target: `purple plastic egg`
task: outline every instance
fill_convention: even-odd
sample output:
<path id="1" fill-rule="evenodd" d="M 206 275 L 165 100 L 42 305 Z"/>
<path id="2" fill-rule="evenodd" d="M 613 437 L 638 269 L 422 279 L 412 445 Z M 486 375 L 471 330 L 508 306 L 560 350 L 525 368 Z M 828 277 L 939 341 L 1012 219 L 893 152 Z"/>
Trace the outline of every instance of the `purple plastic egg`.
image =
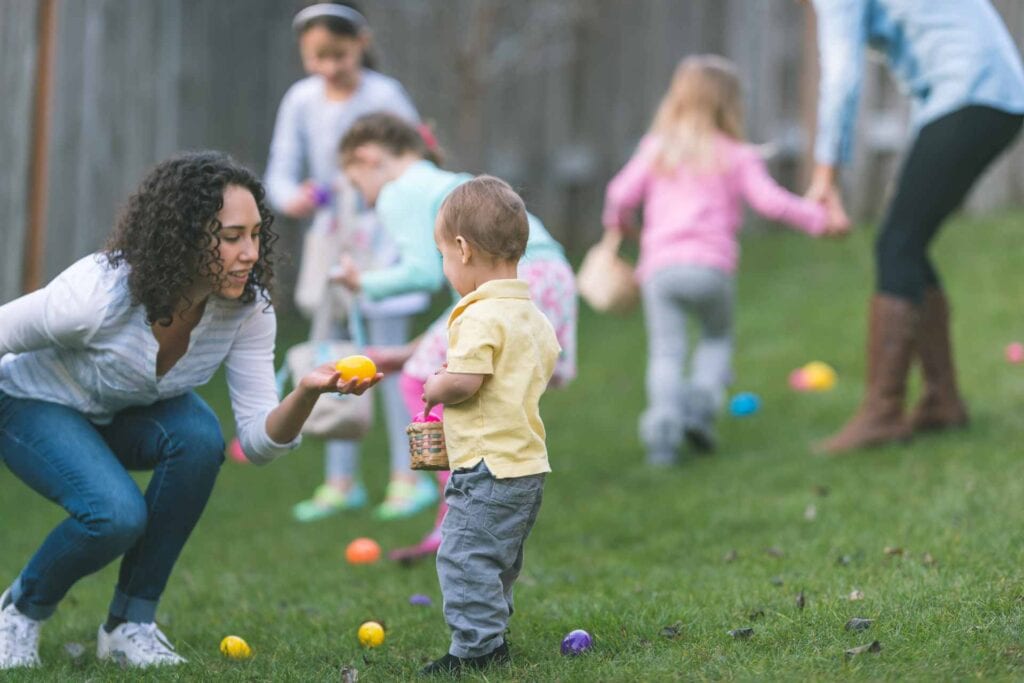
<path id="1" fill-rule="evenodd" d="M 561 642 L 561 655 L 577 656 L 585 652 L 591 648 L 592 644 L 592 639 L 590 635 L 587 631 L 581 629 L 577 629 L 570 632 Z"/>
<path id="2" fill-rule="evenodd" d="M 411 605 L 430 606 L 433 604 L 432 599 L 428 596 L 421 594 L 414 594 L 409 598 L 409 602 Z"/>
<path id="3" fill-rule="evenodd" d="M 313 191 L 314 200 L 317 206 L 325 206 L 331 201 L 331 192 L 329 187 L 325 186 L 316 186 Z"/>

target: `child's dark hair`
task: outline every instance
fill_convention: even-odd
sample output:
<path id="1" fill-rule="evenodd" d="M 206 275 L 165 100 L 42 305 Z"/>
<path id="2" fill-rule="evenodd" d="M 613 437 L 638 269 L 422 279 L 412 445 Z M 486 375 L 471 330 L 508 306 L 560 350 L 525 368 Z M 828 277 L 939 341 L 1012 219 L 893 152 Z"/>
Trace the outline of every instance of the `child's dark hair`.
<path id="1" fill-rule="evenodd" d="M 349 163 L 355 150 L 364 145 L 372 143 L 379 145 L 392 154 L 399 156 L 410 152 L 427 160 L 438 166 L 442 165 L 443 153 L 436 141 L 430 128 L 426 124 L 414 125 L 399 117 L 388 113 L 375 113 L 362 116 L 356 120 L 343 137 L 339 145 L 342 165 Z"/>
<path id="2" fill-rule="evenodd" d="M 321 0 L 307 3 L 306 7 L 297 14 L 293 21 L 293 27 L 299 36 L 316 26 L 322 26 L 334 35 L 352 38 L 358 38 L 365 32 L 369 30 L 369 24 L 357 3 L 346 0 Z M 368 49 L 363 52 L 362 67 L 372 69 L 376 68 L 376 60 Z M 313 9 L 323 5 L 332 5 L 340 9 L 339 13 L 318 12 Z"/>
<path id="3" fill-rule="evenodd" d="M 471 244 L 497 259 L 518 263 L 525 252 L 529 236 L 529 223 L 525 205 L 521 198 L 508 183 L 494 176 L 482 175 L 458 186 L 446 197 L 439 210 L 438 217 L 443 235 L 450 241 L 460 236 Z"/>

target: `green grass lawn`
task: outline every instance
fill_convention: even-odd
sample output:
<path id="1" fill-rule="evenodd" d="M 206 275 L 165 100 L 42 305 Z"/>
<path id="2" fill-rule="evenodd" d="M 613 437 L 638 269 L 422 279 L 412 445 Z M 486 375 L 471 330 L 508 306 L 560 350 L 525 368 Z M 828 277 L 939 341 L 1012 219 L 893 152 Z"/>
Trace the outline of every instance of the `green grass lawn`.
<path id="1" fill-rule="evenodd" d="M 476 678 L 493 681 L 655 681 L 679 679 L 1024 679 L 1024 366 L 1008 366 L 1002 352 L 1008 341 L 1024 339 L 1024 285 L 1020 254 L 1024 213 L 988 219 L 959 219 L 947 229 L 936 252 L 955 306 L 955 339 L 963 386 L 974 417 L 971 430 L 836 460 L 810 456 L 808 445 L 838 426 L 859 400 L 863 365 L 864 310 L 871 283 L 871 232 L 861 231 L 843 243 L 822 243 L 781 231 L 747 235 L 741 278 L 735 391 L 757 391 L 764 408 L 749 419 L 722 418 L 720 454 L 686 461 L 671 471 L 646 470 L 634 427 L 643 403 L 644 341 L 641 316 L 608 319 L 583 310 L 580 323 L 580 378 L 566 391 L 550 393 L 542 402 L 552 464 L 542 513 L 528 544 L 510 635 L 515 665 Z M 430 512 L 404 522 L 376 523 L 367 510 L 304 526 L 292 521 L 288 510 L 320 481 L 322 449 L 308 440 L 301 449 L 264 469 L 227 462 L 205 516 L 182 555 L 160 608 L 159 621 L 191 664 L 170 672 L 148 674 L 154 680 L 338 680 L 341 666 L 358 668 L 360 681 L 409 680 L 426 661 L 443 654 L 448 642 L 433 565 L 352 567 L 344 562 L 345 543 L 358 536 L 374 536 L 386 549 L 416 540 L 432 521 Z M 42 634 L 43 671 L 23 679 L 129 679 L 129 673 L 94 661 L 96 631 L 117 575 L 113 566 L 77 584 Z M 9 582 L 62 513 L 0 469 L 0 583 Z M 816 395 L 793 394 L 785 383 L 790 370 L 814 358 L 834 364 L 841 378 L 834 392 Z M 387 470 L 382 435 L 378 427 L 365 447 L 365 477 L 374 499 L 382 495 Z M 594 634 L 594 651 L 575 660 L 559 656 L 560 638 L 577 627 Z M 248 662 L 226 661 L 218 652 L 219 640 L 230 633 L 245 637 L 256 653 Z M 360 649 L 355 630 L 367 618 L 384 622 L 388 641 L 372 652 Z M 203 391 L 230 425 L 226 393 L 220 380 Z M 846 660 L 845 649 L 879 640 L 883 651 Z M 852 633 L 843 630 L 851 616 L 875 620 L 869 631 Z M 88 648 L 77 668 L 62 649 L 71 641 Z M 413 592 L 431 595 L 434 607 L 409 606 Z M 753 637 L 735 641 L 726 631 L 750 626 Z M 301 328 L 282 329 L 282 341 L 297 341 Z M 666 638 L 661 629 L 675 623 L 679 634 Z M 794 602 L 801 590 L 807 598 L 802 612 Z M 886 546 L 903 548 L 903 555 L 886 555 Z M 864 592 L 861 602 L 847 599 L 854 589 Z"/>

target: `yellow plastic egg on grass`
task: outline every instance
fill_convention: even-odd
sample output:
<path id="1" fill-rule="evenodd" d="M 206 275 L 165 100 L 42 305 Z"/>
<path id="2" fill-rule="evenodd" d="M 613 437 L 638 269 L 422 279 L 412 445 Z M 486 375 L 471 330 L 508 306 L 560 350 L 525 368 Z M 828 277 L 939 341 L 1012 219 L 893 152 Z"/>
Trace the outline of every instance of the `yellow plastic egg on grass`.
<path id="1" fill-rule="evenodd" d="M 347 382 L 353 378 L 363 381 L 372 379 L 377 374 L 377 369 L 373 361 L 365 355 L 350 355 L 336 362 L 335 368 L 340 375 L 343 382 Z"/>
<path id="2" fill-rule="evenodd" d="M 369 648 L 374 648 L 379 646 L 384 642 L 385 636 L 385 632 L 383 626 L 379 623 L 375 621 L 369 621 L 362 624 L 358 630 L 358 638 L 362 646 Z"/>
<path id="3" fill-rule="evenodd" d="M 220 650 L 223 655 L 231 659 L 240 660 L 248 659 L 252 654 L 252 650 L 245 640 L 238 636 L 230 635 L 222 640 L 220 644 Z"/>
<path id="4" fill-rule="evenodd" d="M 806 365 L 803 369 L 805 380 L 809 389 L 813 391 L 827 391 L 832 389 L 836 385 L 837 377 L 835 370 L 825 362 L 815 361 Z"/>

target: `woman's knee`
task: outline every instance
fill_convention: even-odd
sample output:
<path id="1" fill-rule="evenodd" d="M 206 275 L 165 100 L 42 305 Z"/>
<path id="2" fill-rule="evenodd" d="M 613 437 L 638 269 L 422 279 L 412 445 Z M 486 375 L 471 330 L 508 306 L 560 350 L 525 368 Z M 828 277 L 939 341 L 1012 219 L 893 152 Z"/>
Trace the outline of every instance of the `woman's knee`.
<path id="1" fill-rule="evenodd" d="M 141 493 L 137 490 L 110 491 L 106 497 L 96 505 L 95 509 L 81 519 L 89 536 L 101 543 L 109 545 L 115 550 L 123 551 L 132 546 L 145 530 L 148 517 L 146 502 Z"/>
<path id="2" fill-rule="evenodd" d="M 170 442 L 171 454 L 175 459 L 189 461 L 191 465 L 216 473 L 224 459 L 225 444 L 219 421 L 207 404 L 197 397 L 192 397 L 183 413 L 175 420 L 166 422 L 162 425 Z"/>
<path id="3" fill-rule="evenodd" d="M 209 426 L 178 438 L 179 444 L 174 456 L 177 460 L 187 462 L 191 469 L 202 472 L 210 476 L 216 476 L 224 460 L 225 443 L 218 424 L 211 428 Z"/>

